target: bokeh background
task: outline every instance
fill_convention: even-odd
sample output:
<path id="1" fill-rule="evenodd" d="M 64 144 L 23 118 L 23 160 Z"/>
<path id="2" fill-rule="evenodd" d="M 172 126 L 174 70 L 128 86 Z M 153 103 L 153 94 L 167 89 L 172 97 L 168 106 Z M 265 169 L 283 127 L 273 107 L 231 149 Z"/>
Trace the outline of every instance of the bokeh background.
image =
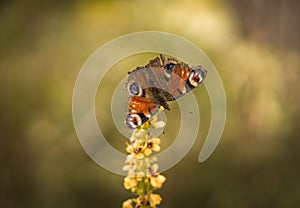
<path id="1" fill-rule="evenodd" d="M 149 30 L 165 31 L 177 34 L 194 42 L 208 55 L 215 65 L 223 81 L 228 103 L 227 120 L 223 136 L 214 154 L 205 163 L 198 163 L 197 158 L 209 127 L 210 117 L 210 105 L 205 86 L 195 90 L 201 114 L 201 126 L 198 139 L 190 152 L 181 162 L 171 169 L 163 173 L 167 178 L 167 182 L 159 192 L 163 197 L 162 207 L 233 207 L 248 208 L 271 207 L 300 207 L 300 140 L 299 136 L 300 110 L 300 45 L 299 36 L 300 2 L 295 0 L 256 0 L 250 1 L 226 0 L 194 1 L 190 0 L 148 1 L 144 0 L 84 1 L 18 1 L 2 1 L 0 5 L 0 100 L 0 208 L 17 207 L 121 207 L 121 202 L 133 196 L 122 187 L 123 178 L 106 171 L 91 160 L 84 151 L 77 138 L 72 122 L 71 105 L 73 88 L 77 76 L 82 66 L 89 56 L 101 45 L 119 36 L 133 32 Z M 116 131 L 110 115 L 111 83 L 115 84 L 138 65 L 144 65 L 154 54 L 143 54 L 119 63 L 125 67 L 113 67 L 111 74 L 101 84 L 101 89 L 97 96 L 97 112 L 99 125 L 112 145 L 125 153 L 124 148 L 126 139 Z M 171 120 L 176 124 L 176 102 L 172 111 L 166 114 L 175 118 L 169 120 L 161 142 L 163 149 L 172 143 Z"/>

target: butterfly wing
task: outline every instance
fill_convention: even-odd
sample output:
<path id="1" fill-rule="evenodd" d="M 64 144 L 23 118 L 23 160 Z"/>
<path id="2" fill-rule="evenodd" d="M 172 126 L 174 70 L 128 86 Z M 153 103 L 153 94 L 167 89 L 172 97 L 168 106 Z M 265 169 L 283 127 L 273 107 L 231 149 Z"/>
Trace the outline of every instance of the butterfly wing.
<path id="1" fill-rule="evenodd" d="M 138 96 L 132 96 L 134 97 L 130 97 L 128 109 L 129 109 L 129 112 L 126 118 L 126 125 L 130 128 L 136 128 L 140 126 L 146 122 L 154 115 L 158 112 L 160 106 L 154 103 L 150 99 Z"/>
<path id="2" fill-rule="evenodd" d="M 147 65 L 144 67 L 139 67 L 135 70 L 130 73 L 127 82 L 127 89 L 130 97 L 137 96 L 147 98 L 156 104 L 162 106 L 167 109 L 169 109 L 167 102 L 169 100 L 164 96 L 170 96 L 163 92 L 167 90 L 168 86 L 168 82 L 164 77 L 164 68 L 160 67 L 156 67 L 152 66 L 153 65 L 158 66 L 157 62 L 154 62 L 151 66 Z M 151 64 L 154 61 L 152 60 Z"/>
<path id="3" fill-rule="evenodd" d="M 204 79 L 206 75 L 206 71 L 202 70 L 201 66 L 193 67 L 193 68 L 182 62 L 176 64 L 173 68 L 172 72 L 167 83 L 167 90 L 166 94 L 169 94 L 173 96 L 166 96 L 167 100 L 170 101 L 175 100 L 183 96 L 187 93 L 189 92 L 199 85 Z"/>

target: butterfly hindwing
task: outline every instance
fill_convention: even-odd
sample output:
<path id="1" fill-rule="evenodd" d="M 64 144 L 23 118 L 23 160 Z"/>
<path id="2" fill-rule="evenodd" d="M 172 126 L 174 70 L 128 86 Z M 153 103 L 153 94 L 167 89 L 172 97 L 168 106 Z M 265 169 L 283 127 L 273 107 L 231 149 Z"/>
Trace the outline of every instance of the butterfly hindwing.
<path id="1" fill-rule="evenodd" d="M 158 112 L 160 106 L 154 103 L 150 99 L 142 97 L 136 96 L 132 96 L 134 97 L 130 97 L 128 109 L 129 109 L 129 112 L 126 118 L 126 123 L 128 127 L 132 128 L 136 128 L 140 126 L 147 121 L 154 115 Z"/>

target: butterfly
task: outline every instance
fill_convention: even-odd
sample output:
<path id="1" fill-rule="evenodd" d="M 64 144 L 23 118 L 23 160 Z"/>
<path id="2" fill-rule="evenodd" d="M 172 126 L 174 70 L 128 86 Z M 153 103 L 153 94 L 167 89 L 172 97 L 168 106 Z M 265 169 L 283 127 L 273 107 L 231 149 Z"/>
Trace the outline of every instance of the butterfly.
<path id="1" fill-rule="evenodd" d="M 156 57 L 143 67 L 138 67 L 134 70 L 128 73 L 128 78 L 126 83 L 126 87 L 129 95 L 128 112 L 126 116 L 125 123 L 130 129 L 135 129 L 140 127 L 154 116 L 158 112 L 160 108 L 170 110 L 168 103 L 169 101 L 173 101 L 183 96 L 203 82 L 208 72 L 200 65 L 194 67 L 187 64 L 174 58 L 166 58 L 160 53 L 160 57 Z"/>

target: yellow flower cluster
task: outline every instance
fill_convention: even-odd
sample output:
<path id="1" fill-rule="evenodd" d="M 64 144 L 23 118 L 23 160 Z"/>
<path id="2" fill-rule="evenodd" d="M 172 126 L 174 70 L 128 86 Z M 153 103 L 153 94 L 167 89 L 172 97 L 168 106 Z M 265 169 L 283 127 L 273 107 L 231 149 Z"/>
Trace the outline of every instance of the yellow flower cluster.
<path id="1" fill-rule="evenodd" d="M 160 151 L 160 139 L 151 135 L 148 130 L 152 124 L 148 123 L 146 128 L 135 129 L 129 141 L 130 142 L 126 142 L 126 150 L 129 154 L 125 161 L 125 165 L 122 169 L 127 172 L 127 176 L 124 179 L 124 187 L 132 192 L 137 195 L 137 198 L 127 199 L 123 204 L 122 208 L 154 208 L 161 203 L 162 198 L 157 194 L 153 194 L 154 190 L 161 188 L 163 184 L 166 180 L 165 176 L 161 175 L 158 171 L 159 167 L 157 163 L 157 158 L 151 156 L 152 153 Z"/>
<path id="2" fill-rule="evenodd" d="M 143 203 L 144 205 L 146 201 L 146 207 L 155 207 L 160 204 L 160 203 L 162 199 L 160 195 L 156 194 L 150 194 L 148 198 L 148 196 L 144 196 L 143 198 L 138 197 L 134 199 L 129 199 L 124 202 L 122 208 L 137 208 L 142 206 Z M 135 204 L 135 206 L 132 205 Z"/>
<path id="3" fill-rule="evenodd" d="M 158 152 L 160 149 L 160 139 L 158 138 L 152 138 L 147 141 L 135 140 L 130 141 L 130 143 L 126 142 L 127 148 L 126 146 L 126 151 L 131 154 L 133 154 L 136 158 L 140 159 L 150 156 L 152 153 L 152 151 Z"/>

